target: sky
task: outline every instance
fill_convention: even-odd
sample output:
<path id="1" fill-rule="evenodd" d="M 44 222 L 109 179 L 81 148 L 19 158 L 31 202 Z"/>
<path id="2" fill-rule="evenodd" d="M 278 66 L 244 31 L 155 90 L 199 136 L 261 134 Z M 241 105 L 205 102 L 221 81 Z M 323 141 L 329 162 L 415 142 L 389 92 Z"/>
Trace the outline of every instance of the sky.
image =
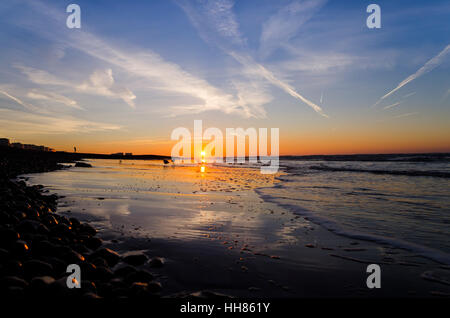
<path id="1" fill-rule="evenodd" d="M 0 7 L 0 136 L 24 143 L 42 144 L 61 150 L 99 153 L 132 152 L 136 154 L 169 154 L 175 142 L 169 138 L 176 127 L 185 127 L 193 131 L 194 120 L 203 120 L 203 128 L 216 127 L 225 132 L 225 128 L 279 128 L 280 155 L 424 152 L 450 152 L 450 3 L 446 1 L 428 1 L 246 0 L 102 1 L 46 1 L 2 0 Z M 381 7 L 381 29 L 368 29 L 366 7 L 373 2 Z M 81 7 L 81 28 L 68 29 L 66 8 L 73 2 Z"/>

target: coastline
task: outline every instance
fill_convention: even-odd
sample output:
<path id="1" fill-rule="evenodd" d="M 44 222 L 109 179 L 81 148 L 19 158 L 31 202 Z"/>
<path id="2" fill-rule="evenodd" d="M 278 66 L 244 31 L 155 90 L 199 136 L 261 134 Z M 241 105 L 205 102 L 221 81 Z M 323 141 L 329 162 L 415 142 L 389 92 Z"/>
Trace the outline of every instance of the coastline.
<path id="1" fill-rule="evenodd" d="M 77 154 L 51 153 L 11 149 L 2 149 L 0 160 L 0 188 L 1 192 L 0 235 L 0 259 L 1 263 L 0 294 L 4 298 L 23 299 L 54 297 L 64 299 L 80 298 L 93 299 L 103 297 L 107 298 L 123 296 L 132 297 L 155 297 L 161 289 L 161 284 L 155 281 L 153 275 L 145 269 L 139 269 L 140 265 L 148 261 L 145 255 L 123 257 L 114 251 L 103 246 L 102 240 L 96 236 L 97 230 L 86 222 L 80 222 L 77 218 L 64 216 L 56 212 L 57 202 L 61 197 L 55 194 L 47 195 L 43 185 L 27 186 L 23 177 L 16 178 L 22 174 L 48 172 L 68 168 L 60 163 L 72 163 L 82 158 Z M 82 288 L 68 288 L 66 280 L 69 275 L 66 268 L 70 263 L 79 265 L 82 273 L 81 284 Z M 123 267 L 113 272 L 112 267 L 119 263 Z"/>
<path id="2" fill-rule="evenodd" d="M 34 176 L 44 184 L 51 185 L 56 179 L 60 182 L 48 189 L 69 195 L 60 201 L 59 213 L 68 217 L 75 216 L 81 220 L 93 221 L 105 245 L 123 255 L 143 254 L 159 257 L 164 261 L 164 266 L 150 269 L 156 279 L 162 283 L 161 296 L 165 298 L 181 298 L 208 291 L 222 295 L 250 298 L 318 298 L 337 297 L 341 298 L 404 297 L 415 298 L 448 296 L 450 291 L 444 280 L 449 268 L 418 255 L 384 243 L 372 242 L 339 236 L 314 223 L 309 220 L 269 202 L 263 202 L 254 190 L 229 191 L 229 187 L 199 182 L 198 187 L 174 186 L 171 182 L 160 180 L 161 176 L 182 173 L 198 174 L 190 168 L 165 168 L 161 165 L 151 165 L 148 183 L 142 184 L 139 176 L 133 175 L 132 188 L 109 161 L 88 161 L 94 165 L 94 170 L 77 168 Z M 366 268 L 370 263 L 380 264 L 383 271 L 383 287 L 379 290 L 368 289 L 366 285 Z M 121 180 L 121 183 L 107 189 L 100 184 L 89 184 L 92 174 L 104 179 Z M 141 166 L 133 166 L 132 171 L 136 169 L 142 174 Z M 67 191 L 64 182 L 68 182 Z M 126 166 L 123 171 L 130 171 Z"/>

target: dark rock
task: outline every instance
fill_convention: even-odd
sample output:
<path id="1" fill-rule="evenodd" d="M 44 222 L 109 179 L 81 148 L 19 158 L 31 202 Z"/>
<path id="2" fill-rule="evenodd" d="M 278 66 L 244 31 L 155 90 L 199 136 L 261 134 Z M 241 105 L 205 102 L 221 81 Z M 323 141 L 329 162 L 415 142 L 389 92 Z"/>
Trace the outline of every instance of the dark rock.
<path id="1" fill-rule="evenodd" d="M 72 224 L 73 227 L 76 228 L 80 227 L 81 224 L 80 221 L 75 218 L 69 218 L 69 220 Z"/>
<path id="2" fill-rule="evenodd" d="M 148 284 L 148 291 L 154 293 L 156 293 L 162 290 L 162 286 L 161 283 L 157 282 L 151 282 L 149 283 Z"/>
<path id="3" fill-rule="evenodd" d="M 98 257 L 102 258 L 107 262 L 109 266 L 113 266 L 117 264 L 121 258 L 118 253 L 115 252 L 107 248 L 101 248 L 92 253 L 90 257 L 92 259 L 94 259 Z"/>
<path id="4" fill-rule="evenodd" d="M 3 263 L 9 259 L 9 254 L 10 254 L 8 250 L 0 248 L 0 263 Z"/>
<path id="5" fill-rule="evenodd" d="M 37 260 L 30 260 L 23 263 L 23 267 L 24 273 L 26 278 L 31 278 L 39 276 L 52 276 L 54 275 L 53 266 L 45 262 Z"/>
<path id="6" fill-rule="evenodd" d="M 103 266 L 98 266 L 100 267 L 97 267 L 95 278 L 94 280 L 104 281 L 105 282 L 113 278 L 114 275 L 112 271 L 108 268 Z"/>
<path id="7" fill-rule="evenodd" d="M 100 257 L 98 257 L 93 259 L 91 258 L 88 259 L 92 259 L 92 264 L 94 264 L 96 266 L 101 266 L 108 267 L 108 263 L 102 258 Z"/>
<path id="8" fill-rule="evenodd" d="M 99 248 L 102 244 L 102 240 L 100 238 L 92 237 L 87 239 L 86 239 L 84 243 L 90 249 L 95 250 Z"/>
<path id="9" fill-rule="evenodd" d="M 35 277 L 31 280 L 30 287 L 34 292 L 47 292 L 55 281 L 56 280 L 52 277 L 48 276 L 43 276 L 39 277 Z"/>
<path id="10" fill-rule="evenodd" d="M 0 223 L 3 224 L 10 224 L 10 215 L 7 213 L 3 211 L 0 211 Z"/>
<path id="11" fill-rule="evenodd" d="M 25 297 L 25 289 L 21 287 L 15 286 L 10 286 L 5 289 L 4 293 L 7 298 L 14 299 L 21 299 Z"/>
<path id="12" fill-rule="evenodd" d="M 145 270 L 138 270 L 140 271 L 133 272 L 129 274 L 125 277 L 125 281 L 130 284 L 134 282 L 151 282 L 149 281 L 153 280 L 153 275 L 149 272 Z"/>
<path id="13" fill-rule="evenodd" d="M 144 254 L 137 254 L 135 255 L 130 255 L 123 258 L 123 260 L 124 262 L 134 266 L 138 266 L 144 264 L 148 259 L 148 257 Z"/>
<path id="14" fill-rule="evenodd" d="M 127 297 L 129 292 L 129 289 L 127 288 L 113 288 L 111 292 L 111 296 L 115 297 L 116 298 L 120 298 Z"/>
<path id="15" fill-rule="evenodd" d="M 109 281 L 109 282 L 112 286 L 114 288 L 126 288 L 126 285 L 122 278 L 114 278 Z"/>
<path id="16" fill-rule="evenodd" d="M 45 215 L 42 219 L 43 224 L 49 227 L 55 226 L 55 225 L 59 224 L 58 220 L 52 215 Z"/>
<path id="17" fill-rule="evenodd" d="M 103 297 L 111 297 L 113 296 L 114 290 L 113 286 L 108 282 L 100 282 L 96 283 L 98 295 L 100 295 Z"/>
<path id="18" fill-rule="evenodd" d="M 223 300 L 228 300 L 234 298 L 228 295 L 214 292 L 206 290 L 203 291 L 200 291 L 192 293 L 188 295 L 189 298 L 200 299 Z"/>
<path id="19" fill-rule="evenodd" d="M 61 258 L 65 261 L 70 264 L 77 264 L 81 263 L 85 261 L 85 257 L 79 253 L 73 250 L 70 250 L 70 251 L 64 254 Z"/>
<path id="20" fill-rule="evenodd" d="M 47 235 L 50 233 L 50 229 L 49 231 L 48 227 L 41 223 L 41 225 L 40 223 L 37 229 L 37 232 L 38 234 Z"/>
<path id="21" fill-rule="evenodd" d="M 164 259 L 159 257 L 153 257 L 150 261 L 149 263 L 151 267 L 155 268 L 159 268 L 163 266 L 164 264 Z"/>
<path id="22" fill-rule="evenodd" d="M 131 284 L 129 292 L 130 292 L 130 296 L 135 297 L 142 297 L 147 295 L 148 293 L 148 283 L 139 282 L 135 282 Z"/>
<path id="23" fill-rule="evenodd" d="M 56 257 L 47 257 L 45 261 L 50 264 L 52 265 L 56 277 L 59 277 L 65 274 L 66 272 L 68 263 Z"/>
<path id="24" fill-rule="evenodd" d="M 127 265 L 120 268 L 119 268 L 115 271 L 115 275 L 121 277 L 125 277 L 131 273 L 138 271 L 132 266 Z"/>
<path id="25" fill-rule="evenodd" d="M 75 167 L 92 167 L 92 165 L 88 163 L 82 162 L 76 162 Z"/>
<path id="26" fill-rule="evenodd" d="M 3 265 L 3 267 L 1 271 L 2 276 L 12 276 L 21 277 L 23 274 L 23 266 L 21 262 L 17 260 L 7 260 Z"/>
<path id="27" fill-rule="evenodd" d="M 44 241 L 38 241 L 33 244 L 33 254 L 37 255 L 48 256 L 55 254 L 56 254 L 57 250 L 57 246 L 54 244 L 46 240 L 42 240 Z"/>
<path id="28" fill-rule="evenodd" d="M 13 244 L 11 251 L 13 255 L 18 257 L 22 257 L 28 254 L 29 252 L 29 247 L 25 241 L 19 240 Z"/>
<path id="29" fill-rule="evenodd" d="M 86 291 L 94 293 L 98 293 L 97 292 L 96 284 L 94 282 L 87 280 L 82 280 L 81 283 L 81 288 L 85 291 Z"/>
<path id="30" fill-rule="evenodd" d="M 33 220 L 40 221 L 40 214 L 37 210 L 33 209 L 31 209 L 26 212 L 27 218 L 28 219 Z"/>
<path id="31" fill-rule="evenodd" d="M 28 285 L 28 283 L 23 279 L 18 277 L 12 276 L 6 276 L 0 279 L 0 288 L 5 288 L 13 286 L 22 288 L 26 288 Z"/>
<path id="32" fill-rule="evenodd" d="M 86 254 L 90 252 L 90 251 L 85 245 L 81 244 L 74 244 L 72 247 L 74 251 L 75 251 L 81 254 Z"/>
<path id="33" fill-rule="evenodd" d="M 16 229 L 21 233 L 36 233 L 38 229 L 38 228 L 41 223 L 35 220 L 29 220 L 27 219 L 22 221 L 17 225 Z"/>
<path id="34" fill-rule="evenodd" d="M 82 262 L 84 263 L 80 264 L 80 269 L 83 276 L 83 278 L 85 278 L 89 280 L 93 280 L 96 278 L 97 266 L 89 262 Z"/>
<path id="35" fill-rule="evenodd" d="M 0 231 L 0 245 L 4 247 L 7 246 L 11 246 L 11 244 L 20 239 L 20 234 L 14 230 L 13 229 L 5 228 L 1 228 Z"/>
<path id="36" fill-rule="evenodd" d="M 97 230 L 93 228 L 93 227 L 86 223 L 82 223 L 79 227 L 78 231 L 82 234 L 86 234 L 90 236 L 95 236 L 97 232 Z"/>
<path id="37" fill-rule="evenodd" d="M 54 235 L 61 237 L 67 236 L 71 236 L 71 226 L 70 228 L 67 224 L 61 223 L 59 223 L 51 228 L 51 233 Z"/>
<path id="38" fill-rule="evenodd" d="M 62 215 L 58 215 L 59 223 L 61 223 L 67 225 L 69 227 L 73 226 L 72 225 L 72 222 L 66 217 Z"/>
<path id="39" fill-rule="evenodd" d="M 83 298 L 86 299 L 100 299 L 101 297 L 96 294 L 92 292 L 88 292 L 84 294 L 83 293 Z"/>

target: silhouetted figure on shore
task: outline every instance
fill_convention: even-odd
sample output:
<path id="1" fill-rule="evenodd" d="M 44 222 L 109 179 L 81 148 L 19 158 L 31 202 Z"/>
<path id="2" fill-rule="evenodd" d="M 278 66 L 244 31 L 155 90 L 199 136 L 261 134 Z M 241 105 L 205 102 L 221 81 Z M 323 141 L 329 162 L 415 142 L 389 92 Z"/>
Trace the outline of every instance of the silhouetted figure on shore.
<path id="1" fill-rule="evenodd" d="M 74 148 L 74 152 L 76 153 L 77 152 L 77 148 L 75 146 Z"/>

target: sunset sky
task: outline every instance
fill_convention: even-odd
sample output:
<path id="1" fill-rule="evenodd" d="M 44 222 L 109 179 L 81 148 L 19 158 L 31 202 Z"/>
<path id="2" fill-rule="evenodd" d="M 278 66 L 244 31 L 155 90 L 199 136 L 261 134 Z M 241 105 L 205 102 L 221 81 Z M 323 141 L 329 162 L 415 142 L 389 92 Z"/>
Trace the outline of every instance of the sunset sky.
<path id="1" fill-rule="evenodd" d="M 71 151 L 75 145 L 80 152 L 152 154 L 169 154 L 174 141 L 169 140 L 172 130 L 180 126 L 193 130 L 194 119 L 202 119 L 204 127 L 233 128 L 280 128 L 280 155 L 415 152 L 450 152 L 450 3 L 446 1 L 327 1 L 323 0 L 193 1 L 86 1 L 41 1 L 1 0 L 0 6 L 0 136 L 25 143 L 43 144 L 61 150 Z M 71 2 L 81 6 L 81 29 L 68 29 L 66 8 Z M 381 29 L 368 29 L 366 6 L 376 2 L 381 8 Z"/>

